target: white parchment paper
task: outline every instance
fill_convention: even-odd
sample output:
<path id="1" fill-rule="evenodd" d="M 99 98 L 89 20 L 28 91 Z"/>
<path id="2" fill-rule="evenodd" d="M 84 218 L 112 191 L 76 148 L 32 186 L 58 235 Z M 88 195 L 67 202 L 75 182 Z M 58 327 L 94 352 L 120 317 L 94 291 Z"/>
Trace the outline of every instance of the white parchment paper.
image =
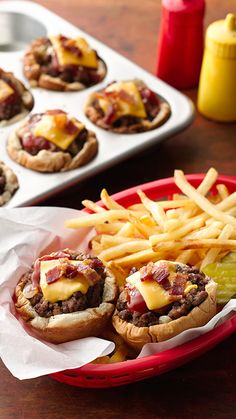
<path id="1" fill-rule="evenodd" d="M 38 339 L 24 328 L 24 323 L 17 318 L 12 299 L 15 287 L 22 274 L 26 272 L 41 252 L 45 253 L 68 247 L 73 249 L 78 248 L 82 251 L 86 251 L 88 242 L 93 233 L 91 229 L 70 230 L 64 228 L 64 220 L 84 216 L 83 212 L 65 208 L 41 207 L 31 207 L 29 208 L 0 209 L 0 355 L 4 363 L 14 376 L 20 379 L 29 379 L 59 371 L 76 368 L 90 362 L 99 356 L 107 355 L 114 350 L 114 344 L 103 339 L 92 337 L 57 345 L 51 344 Z M 208 324 L 202 327 L 187 330 L 175 337 L 164 342 L 146 344 L 140 353 L 139 357 L 150 355 L 178 346 L 210 330 L 234 314 L 236 310 L 236 299 L 232 299 Z"/>

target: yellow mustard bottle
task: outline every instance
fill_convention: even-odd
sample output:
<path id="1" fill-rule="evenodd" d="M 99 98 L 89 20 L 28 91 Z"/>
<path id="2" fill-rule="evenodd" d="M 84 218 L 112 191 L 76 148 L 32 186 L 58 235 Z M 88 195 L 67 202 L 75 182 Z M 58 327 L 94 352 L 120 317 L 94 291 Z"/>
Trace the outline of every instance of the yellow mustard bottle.
<path id="1" fill-rule="evenodd" d="M 236 15 L 229 13 L 224 20 L 220 20 L 213 23 L 209 26 L 206 33 L 205 48 L 200 76 L 197 106 L 200 113 L 211 119 L 222 122 L 227 122 L 236 121 Z"/>

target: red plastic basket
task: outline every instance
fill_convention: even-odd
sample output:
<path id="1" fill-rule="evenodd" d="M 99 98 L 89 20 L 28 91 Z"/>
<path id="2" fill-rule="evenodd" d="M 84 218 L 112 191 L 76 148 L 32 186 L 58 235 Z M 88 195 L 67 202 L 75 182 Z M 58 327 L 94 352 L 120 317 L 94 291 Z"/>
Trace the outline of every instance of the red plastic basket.
<path id="1" fill-rule="evenodd" d="M 75 386 L 91 388 L 98 388 L 113 387 L 127 384 L 161 374 L 177 367 L 187 362 L 209 350 L 232 334 L 236 329 L 236 314 L 219 326 L 204 335 L 177 347 L 160 353 L 138 359 L 131 360 L 113 364 L 88 364 L 80 368 L 55 373 L 50 375 L 55 380 Z M 126 207 L 140 201 L 136 192 L 139 187 L 152 199 L 169 198 L 178 191 L 173 178 L 166 178 L 134 187 L 113 195 L 115 200 Z M 216 183 L 224 183 L 228 188 L 231 193 L 236 191 L 236 178 L 228 176 L 219 176 Z M 188 181 L 196 188 L 205 176 L 201 174 L 187 175 Z M 212 192 L 216 191 L 213 186 Z"/>

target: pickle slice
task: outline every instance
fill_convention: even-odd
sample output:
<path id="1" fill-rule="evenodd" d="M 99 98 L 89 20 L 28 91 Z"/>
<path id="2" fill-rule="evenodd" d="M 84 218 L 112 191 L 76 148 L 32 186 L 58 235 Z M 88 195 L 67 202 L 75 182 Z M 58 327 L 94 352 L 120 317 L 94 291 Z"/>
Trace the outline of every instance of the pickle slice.
<path id="1" fill-rule="evenodd" d="M 217 302 L 220 304 L 224 304 L 228 302 L 236 293 L 236 264 L 235 262 L 227 263 L 219 262 L 210 264 L 206 266 L 203 270 L 204 273 L 211 278 L 218 284 L 217 291 Z M 230 253 L 236 253 L 235 251 Z"/>
<path id="2" fill-rule="evenodd" d="M 223 263 L 228 263 L 235 262 L 236 264 L 236 251 L 233 251 L 229 252 L 225 257 L 224 255 L 224 259 L 223 257 L 221 261 Z"/>

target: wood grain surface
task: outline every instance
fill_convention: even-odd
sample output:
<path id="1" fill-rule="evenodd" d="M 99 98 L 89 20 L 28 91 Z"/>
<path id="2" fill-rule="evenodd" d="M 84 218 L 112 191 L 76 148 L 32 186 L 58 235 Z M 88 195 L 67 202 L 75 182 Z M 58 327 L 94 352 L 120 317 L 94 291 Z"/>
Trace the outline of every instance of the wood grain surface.
<path id="1" fill-rule="evenodd" d="M 236 418 L 236 336 L 235 334 L 206 354 L 182 367 L 160 376 L 128 386 L 101 390 L 77 388 L 58 383 L 47 377 L 31 380 L 19 381 L 11 375 L 1 362 L 0 367 L 0 419 L 17 418 L 23 419 L 54 418 L 140 418 Z M 196 117 L 192 125 L 183 132 L 148 150 L 123 162 L 96 176 L 45 201 L 41 205 L 63 206 L 81 208 L 81 200 L 85 198 L 99 200 L 99 192 L 104 186 L 111 193 L 142 183 L 172 175 L 175 168 L 183 169 L 187 173 L 197 173 L 204 172 L 213 165 L 221 174 L 236 175 L 236 123 L 222 124 L 204 119 L 196 110 Z M 156 48 L 157 36 L 160 20 L 160 0 L 127 1 L 123 0 L 93 0 L 40 0 L 38 2 L 71 22 L 135 62 L 150 72 L 155 73 Z M 205 24 L 224 17 L 229 12 L 236 12 L 236 0 L 209 0 L 207 4 Z M 197 93 L 197 89 L 185 92 L 195 103 Z"/>

